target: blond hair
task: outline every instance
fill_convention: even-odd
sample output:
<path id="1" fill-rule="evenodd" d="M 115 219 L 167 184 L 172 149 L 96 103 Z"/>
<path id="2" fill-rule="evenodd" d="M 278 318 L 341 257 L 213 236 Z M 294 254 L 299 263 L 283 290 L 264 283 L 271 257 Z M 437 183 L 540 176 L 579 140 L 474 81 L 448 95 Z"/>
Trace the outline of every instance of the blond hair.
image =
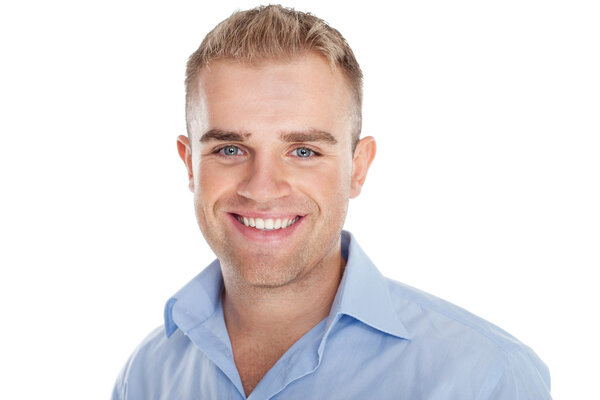
<path id="1" fill-rule="evenodd" d="M 360 136 L 362 121 L 362 72 L 349 45 L 340 33 L 322 20 L 311 14 L 297 11 L 277 5 L 269 5 L 235 13 L 220 23 L 205 37 L 200 46 L 189 58 L 186 70 L 186 114 L 188 132 L 190 136 L 190 115 L 195 91 L 193 90 L 199 70 L 214 60 L 229 59 L 250 63 L 267 60 L 290 60 L 311 51 L 319 54 L 329 61 L 333 69 L 339 67 L 344 75 L 354 97 L 355 106 L 353 111 L 355 120 L 352 134 L 353 152 Z"/>

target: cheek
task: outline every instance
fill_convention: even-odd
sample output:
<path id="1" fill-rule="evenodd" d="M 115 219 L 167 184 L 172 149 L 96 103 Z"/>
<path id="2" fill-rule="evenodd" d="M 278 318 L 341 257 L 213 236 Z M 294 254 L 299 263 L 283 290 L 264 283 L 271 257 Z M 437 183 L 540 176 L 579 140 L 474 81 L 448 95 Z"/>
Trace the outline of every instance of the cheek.
<path id="1" fill-rule="evenodd" d="M 302 193 L 310 197 L 322 207 L 334 207 L 341 202 L 347 201 L 349 197 L 350 183 L 350 174 L 346 168 L 341 168 L 340 164 L 330 164 L 314 170 L 306 171 L 301 175 L 301 179 L 296 179 L 296 184 Z"/>
<path id="2" fill-rule="evenodd" d="M 200 161 L 198 170 L 194 176 L 195 180 L 195 195 L 197 207 L 202 207 L 205 211 L 207 207 L 212 207 L 217 200 L 225 193 L 231 190 L 235 183 L 236 174 L 230 170 L 220 168 L 213 162 L 207 160 L 205 161 Z"/>

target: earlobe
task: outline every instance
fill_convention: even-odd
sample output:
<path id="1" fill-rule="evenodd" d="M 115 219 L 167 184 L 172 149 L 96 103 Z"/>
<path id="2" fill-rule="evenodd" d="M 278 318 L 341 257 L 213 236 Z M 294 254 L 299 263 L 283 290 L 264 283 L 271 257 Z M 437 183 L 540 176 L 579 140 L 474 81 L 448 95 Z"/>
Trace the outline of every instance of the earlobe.
<path id="1" fill-rule="evenodd" d="M 194 184 L 192 162 L 191 149 L 188 137 L 183 135 L 179 135 L 177 141 L 177 146 L 179 155 L 186 167 L 188 174 L 188 183 L 190 191 L 194 192 Z"/>
<path id="2" fill-rule="evenodd" d="M 366 178 L 368 170 L 376 154 L 376 143 L 374 138 L 370 136 L 362 138 L 357 145 L 353 158 L 353 162 L 350 193 L 350 198 L 354 198 L 359 195 Z"/>

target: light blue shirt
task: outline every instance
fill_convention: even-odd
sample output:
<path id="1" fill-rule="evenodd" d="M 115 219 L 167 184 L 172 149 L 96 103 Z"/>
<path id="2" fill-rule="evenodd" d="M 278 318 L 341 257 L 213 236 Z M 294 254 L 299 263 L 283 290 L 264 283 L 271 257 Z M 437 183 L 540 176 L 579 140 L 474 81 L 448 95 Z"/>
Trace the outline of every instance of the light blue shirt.
<path id="1" fill-rule="evenodd" d="M 445 301 L 384 277 L 380 273 L 347 231 L 342 236 L 342 255 L 348 262 L 329 315 L 293 345 L 266 374 L 247 399 L 335 399 L 482 400 L 486 399 L 525 400 L 550 399 L 550 378 L 548 369 L 532 350 L 499 328 Z M 204 270 L 167 302 L 164 316 L 166 325 L 152 332 L 133 353 L 117 380 L 112 400 L 141 400 L 242 399 L 246 398 L 233 356 L 232 349 L 224 320 L 221 298 L 223 283 L 219 262 L 215 261 Z"/>

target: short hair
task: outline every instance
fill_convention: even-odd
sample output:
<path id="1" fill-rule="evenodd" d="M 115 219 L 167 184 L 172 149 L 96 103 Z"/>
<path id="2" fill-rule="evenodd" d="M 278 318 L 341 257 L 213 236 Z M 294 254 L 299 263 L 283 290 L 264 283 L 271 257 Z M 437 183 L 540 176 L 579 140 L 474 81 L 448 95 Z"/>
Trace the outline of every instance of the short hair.
<path id="1" fill-rule="evenodd" d="M 352 149 L 353 153 L 359 139 L 362 126 L 362 98 L 363 76 L 359 65 L 348 43 L 338 31 L 316 16 L 279 5 L 267 5 L 244 11 L 238 11 L 217 25 L 204 39 L 199 47 L 189 58 L 187 63 L 185 83 L 186 91 L 186 116 L 188 136 L 192 137 L 190 122 L 196 79 L 201 69 L 213 60 L 228 59 L 250 63 L 273 60 L 291 60 L 309 52 L 316 52 L 326 59 L 334 70 L 340 68 L 354 97 L 354 126 L 352 132 Z"/>

